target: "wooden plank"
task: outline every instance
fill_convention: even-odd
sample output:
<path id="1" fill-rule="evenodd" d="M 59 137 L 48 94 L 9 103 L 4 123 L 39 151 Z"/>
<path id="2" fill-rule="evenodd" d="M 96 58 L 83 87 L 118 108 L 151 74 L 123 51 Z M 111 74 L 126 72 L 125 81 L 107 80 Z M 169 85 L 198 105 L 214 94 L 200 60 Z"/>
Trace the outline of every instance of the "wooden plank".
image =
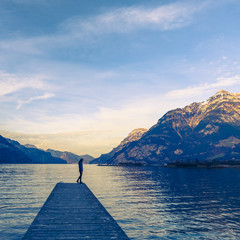
<path id="1" fill-rule="evenodd" d="M 21 240 L 66 240 L 82 239 L 87 240 L 111 240 L 109 239 L 125 240 L 129 239 L 125 233 L 90 190 L 85 184 L 65 183 L 58 183 L 53 190 L 46 201 L 24 236 Z"/>

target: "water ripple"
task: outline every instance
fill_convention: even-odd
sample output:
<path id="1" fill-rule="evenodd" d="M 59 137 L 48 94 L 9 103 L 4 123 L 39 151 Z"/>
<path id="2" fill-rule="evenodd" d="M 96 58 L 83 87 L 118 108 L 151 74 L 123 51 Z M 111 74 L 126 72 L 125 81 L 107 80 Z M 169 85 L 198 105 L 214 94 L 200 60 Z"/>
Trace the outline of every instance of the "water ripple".
<path id="1" fill-rule="evenodd" d="M 131 239 L 197 239 L 239 239 L 240 233 L 240 169 L 173 169 L 153 167 L 108 167 L 84 166 L 84 180 L 97 197 L 126 232 Z M 14 240 L 22 237 L 57 182 L 75 182 L 78 175 L 78 169 L 76 165 L 0 165 L 0 232 L 2 239 Z"/>

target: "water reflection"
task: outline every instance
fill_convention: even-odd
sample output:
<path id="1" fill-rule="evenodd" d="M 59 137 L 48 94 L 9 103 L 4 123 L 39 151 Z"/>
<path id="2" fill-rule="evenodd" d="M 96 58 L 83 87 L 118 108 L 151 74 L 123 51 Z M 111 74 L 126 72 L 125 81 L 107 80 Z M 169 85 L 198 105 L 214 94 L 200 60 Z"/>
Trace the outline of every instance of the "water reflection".
<path id="1" fill-rule="evenodd" d="M 240 197 L 239 193 L 240 181 L 240 169 L 178 169 L 151 167 L 101 167 L 85 165 L 83 179 L 94 193 L 132 239 L 239 239 L 240 229 Z M 0 165 L 0 181 L 1 185 L 0 206 L 0 234 L 6 239 L 20 239 L 55 185 L 58 181 L 75 182 L 78 175 L 77 165 Z"/>

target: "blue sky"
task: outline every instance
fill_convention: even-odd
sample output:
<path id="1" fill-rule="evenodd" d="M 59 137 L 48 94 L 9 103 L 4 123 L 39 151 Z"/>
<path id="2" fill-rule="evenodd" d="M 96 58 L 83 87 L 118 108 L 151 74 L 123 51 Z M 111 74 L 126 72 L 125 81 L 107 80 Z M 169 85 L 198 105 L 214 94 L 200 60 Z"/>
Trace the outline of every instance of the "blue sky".
<path id="1" fill-rule="evenodd" d="M 73 0 L 0 0 L 0 110 L 1 114 L 0 125 L 0 134 L 18 140 L 22 143 L 30 143 L 42 148 L 51 148 L 70 151 L 80 154 L 88 153 L 95 156 L 108 151 L 119 143 L 131 130 L 141 127 L 150 128 L 167 111 L 177 107 L 182 107 L 194 101 L 203 101 L 222 88 L 232 92 L 240 92 L 240 33 L 239 29 L 240 15 L 240 2 L 236 0 L 169 1 L 133 0 L 110 1 L 88 0 L 77 1 Z"/>

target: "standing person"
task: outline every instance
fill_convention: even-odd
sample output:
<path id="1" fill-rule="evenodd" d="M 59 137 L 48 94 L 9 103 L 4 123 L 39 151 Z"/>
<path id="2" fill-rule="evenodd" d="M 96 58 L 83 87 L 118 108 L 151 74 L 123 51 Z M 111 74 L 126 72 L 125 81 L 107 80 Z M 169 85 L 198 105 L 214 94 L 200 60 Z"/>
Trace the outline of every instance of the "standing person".
<path id="1" fill-rule="evenodd" d="M 81 184 L 82 183 L 82 179 L 83 169 L 83 165 L 82 161 L 83 163 L 83 159 L 81 158 L 78 163 L 80 176 L 78 178 L 76 182 L 79 183 L 79 179 Z"/>

